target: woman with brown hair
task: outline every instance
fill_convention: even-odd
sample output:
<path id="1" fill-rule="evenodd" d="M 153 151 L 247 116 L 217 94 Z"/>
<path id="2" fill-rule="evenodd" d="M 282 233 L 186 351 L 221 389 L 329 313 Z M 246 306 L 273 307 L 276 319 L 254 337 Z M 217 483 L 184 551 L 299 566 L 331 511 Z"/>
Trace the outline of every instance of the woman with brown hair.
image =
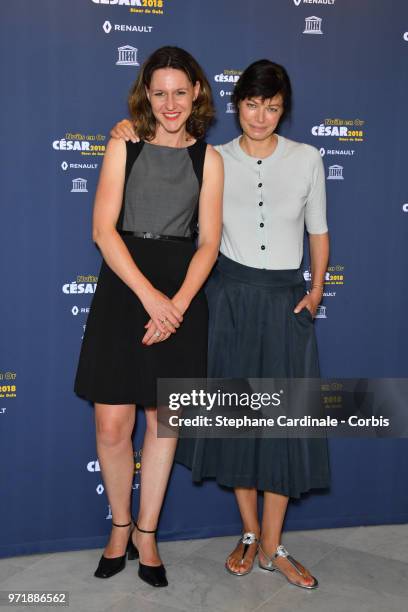
<path id="1" fill-rule="evenodd" d="M 329 237 L 326 212 L 325 175 L 321 156 L 315 147 L 281 136 L 277 131 L 281 120 L 290 112 L 292 93 L 289 77 L 284 67 L 264 58 L 253 63 L 244 70 L 236 84 L 232 98 L 242 133 L 231 141 L 215 147 L 223 156 L 225 175 L 223 210 L 223 229 L 219 258 L 206 285 L 209 310 L 208 376 L 215 379 L 319 378 L 319 362 L 313 318 L 323 295 L 324 279 L 329 257 Z M 241 577 L 251 572 L 257 553 L 259 566 L 269 572 L 280 572 L 291 584 L 304 589 L 315 589 L 319 582 L 281 543 L 282 530 L 289 500 L 317 488 L 326 488 L 331 484 L 327 438 L 249 436 L 245 438 L 221 438 L 181 439 L 175 459 L 190 468 L 195 482 L 212 476 L 221 485 L 233 488 L 242 520 L 242 536 L 226 560 L 225 567 L 232 575 Z M 301 267 L 305 229 L 308 234 L 312 276 L 311 291 L 307 293 Z M 137 136 L 131 123 L 125 120 L 117 125 L 112 135 L 137 140 Z M 258 513 L 258 492 L 263 492 L 262 518 Z"/>
<path id="2" fill-rule="evenodd" d="M 142 67 L 129 98 L 130 113 L 138 119 L 140 142 L 135 143 L 112 139 L 108 143 L 96 193 L 93 220 L 93 238 L 102 253 L 103 261 L 84 336 L 75 383 L 76 394 L 95 403 L 97 453 L 113 517 L 113 530 L 95 573 L 95 577 L 108 578 L 125 568 L 126 558 L 140 558 L 139 577 L 153 586 L 167 586 L 165 570 L 158 553 L 154 536 L 174 456 L 177 439 L 157 437 L 156 378 L 206 377 L 208 312 L 206 299 L 202 287 L 217 257 L 220 239 L 223 168 L 221 156 L 202 139 L 214 113 L 210 88 L 202 69 L 189 53 L 176 47 L 163 47 L 152 54 Z M 132 434 L 137 403 L 145 408 L 146 430 L 143 446 L 143 464 L 139 513 L 133 530 L 130 498 L 133 469 Z M 198 222 L 200 230 L 196 249 L 194 240 Z"/>

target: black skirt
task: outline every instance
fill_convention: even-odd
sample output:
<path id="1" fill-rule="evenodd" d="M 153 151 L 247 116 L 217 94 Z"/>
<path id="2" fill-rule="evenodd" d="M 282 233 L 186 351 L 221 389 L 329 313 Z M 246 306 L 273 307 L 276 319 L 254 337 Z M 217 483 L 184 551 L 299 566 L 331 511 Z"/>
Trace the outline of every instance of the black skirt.
<path id="1" fill-rule="evenodd" d="M 209 310 L 209 333 L 208 376 L 212 378 L 314 378 L 320 375 L 313 318 L 306 308 L 296 315 L 292 310 L 307 291 L 301 270 L 263 270 L 242 265 L 221 254 L 206 287 Z M 212 476 L 219 484 L 230 487 L 252 487 L 296 498 L 313 488 L 329 487 L 330 479 L 327 438 L 287 438 L 250 437 L 223 439 L 210 438 L 197 440 L 180 438 L 175 460 L 191 468 L 193 481 L 199 481 Z"/>
<path id="2" fill-rule="evenodd" d="M 89 401 L 106 404 L 137 404 L 147 407 L 156 406 L 157 390 L 157 378 L 205 377 L 207 364 L 208 308 L 204 290 L 200 290 L 191 303 L 178 330 L 165 341 L 148 346 L 143 345 L 141 341 L 146 331 L 144 327 L 150 318 L 140 301 L 127 285 L 103 262 L 101 268 L 96 291 L 93 298 L 80 354 L 75 383 L 75 393 Z M 184 280 L 190 262 L 195 252 L 194 242 L 138 238 L 131 236 L 122 236 L 132 257 L 141 271 L 156 288 L 171 298 L 179 289 Z"/>

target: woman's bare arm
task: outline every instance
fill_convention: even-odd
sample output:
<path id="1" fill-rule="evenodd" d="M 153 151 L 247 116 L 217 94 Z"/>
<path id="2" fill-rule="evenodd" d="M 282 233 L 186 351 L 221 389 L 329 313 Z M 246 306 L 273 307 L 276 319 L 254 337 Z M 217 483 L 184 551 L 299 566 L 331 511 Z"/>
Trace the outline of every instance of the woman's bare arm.
<path id="1" fill-rule="evenodd" d="M 321 301 L 323 295 L 324 281 L 329 259 L 329 234 L 327 232 L 322 234 L 309 234 L 309 247 L 311 264 L 312 286 L 310 293 L 305 296 L 297 305 L 294 311 L 296 314 L 306 306 L 314 317 L 316 313 L 317 308 Z"/>

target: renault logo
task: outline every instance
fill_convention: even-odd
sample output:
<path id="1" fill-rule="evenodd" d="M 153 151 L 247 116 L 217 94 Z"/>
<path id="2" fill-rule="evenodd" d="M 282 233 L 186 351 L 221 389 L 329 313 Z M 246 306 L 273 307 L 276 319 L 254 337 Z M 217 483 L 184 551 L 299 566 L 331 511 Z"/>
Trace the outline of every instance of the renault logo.
<path id="1" fill-rule="evenodd" d="M 112 28 L 110 21 L 105 21 L 103 25 L 103 29 L 107 35 L 108 34 L 109 34 Z"/>

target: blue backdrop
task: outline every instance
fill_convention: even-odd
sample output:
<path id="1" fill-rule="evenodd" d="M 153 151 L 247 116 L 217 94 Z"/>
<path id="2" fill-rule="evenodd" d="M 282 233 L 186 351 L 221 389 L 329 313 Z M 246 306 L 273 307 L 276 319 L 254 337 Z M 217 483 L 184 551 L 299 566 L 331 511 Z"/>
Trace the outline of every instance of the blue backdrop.
<path id="1" fill-rule="evenodd" d="M 172 43 L 187 49 L 201 62 L 213 87 L 218 120 L 207 139 L 213 143 L 226 142 L 238 134 L 230 98 L 235 78 L 250 62 L 265 57 L 285 65 L 293 82 L 295 104 L 291 120 L 281 127 L 281 134 L 319 147 L 325 163 L 332 248 L 323 303 L 316 323 L 323 376 L 403 377 L 407 375 L 406 335 L 408 198 L 405 147 L 407 140 L 406 99 L 408 88 L 408 6 L 406 0 L 239 0 L 72 0 L 64 2 L 14 0 L 1 5 L 2 124 L 1 288 L 0 424 L 1 428 L 0 468 L 1 472 L 0 555 L 7 555 L 103 546 L 110 528 L 110 513 L 96 457 L 92 406 L 75 397 L 72 390 L 80 343 L 101 260 L 91 240 L 91 219 L 94 191 L 110 127 L 127 113 L 126 96 L 142 62 L 157 47 Z M 330 439 L 331 491 L 316 492 L 289 506 L 285 529 L 298 529 L 408 521 L 406 481 L 408 457 L 406 440 Z M 160 537 L 170 539 L 239 533 L 240 524 L 232 493 L 210 482 L 193 487 L 188 470 L 175 465 L 160 523 Z M 143 417 L 140 412 L 135 444 L 134 510 L 137 506 Z"/>

